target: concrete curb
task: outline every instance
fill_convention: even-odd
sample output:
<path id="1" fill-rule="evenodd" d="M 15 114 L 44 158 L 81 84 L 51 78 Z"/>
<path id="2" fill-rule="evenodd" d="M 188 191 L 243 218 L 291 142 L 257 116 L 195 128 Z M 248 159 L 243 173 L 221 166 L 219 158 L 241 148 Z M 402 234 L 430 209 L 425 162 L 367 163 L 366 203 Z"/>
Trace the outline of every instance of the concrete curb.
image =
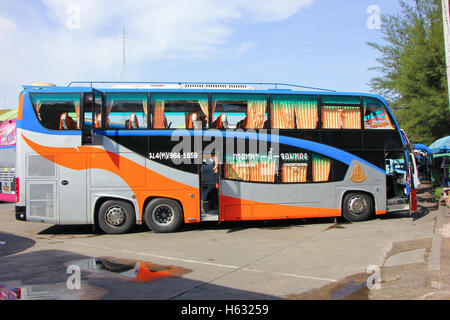
<path id="1" fill-rule="evenodd" d="M 443 225 L 444 220 L 445 208 L 444 206 L 439 206 L 439 210 L 438 214 L 436 218 L 436 222 L 433 236 L 431 252 L 429 260 L 428 269 L 431 271 L 440 271 L 441 249 L 441 233 L 440 231 Z"/>

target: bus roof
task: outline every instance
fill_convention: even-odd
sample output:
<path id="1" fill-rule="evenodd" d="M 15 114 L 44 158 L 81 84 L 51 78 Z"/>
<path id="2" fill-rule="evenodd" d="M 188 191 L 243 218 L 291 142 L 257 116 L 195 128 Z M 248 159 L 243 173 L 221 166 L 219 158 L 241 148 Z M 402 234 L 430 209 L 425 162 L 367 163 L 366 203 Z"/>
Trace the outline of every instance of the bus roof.
<path id="1" fill-rule="evenodd" d="M 262 94 L 309 94 L 332 95 L 359 96 L 373 97 L 380 99 L 387 105 L 387 102 L 379 95 L 369 93 L 353 92 L 340 92 L 333 90 L 286 83 L 258 83 L 254 82 L 248 83 L 228 83 L 194 82 L 131 82 L 109 81 L 71 81 L 68 86 L 47 86 L 33 85 L 23 86 L 26 91 L 33 92 L 62 92 L 66 93 L 85 92 L 90 92 L 94 89 L 104 92 L 180 92 L 187 92 L 198 93 L 207 91 L 212 93 L 217 92 L 249 93 Z"/>

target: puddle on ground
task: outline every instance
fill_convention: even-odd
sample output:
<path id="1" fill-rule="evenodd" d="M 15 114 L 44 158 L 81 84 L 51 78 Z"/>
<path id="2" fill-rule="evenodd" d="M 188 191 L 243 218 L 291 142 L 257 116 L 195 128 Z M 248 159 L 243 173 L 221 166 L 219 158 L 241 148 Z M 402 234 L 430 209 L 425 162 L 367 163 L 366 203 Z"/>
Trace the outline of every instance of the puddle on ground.
<path id="1" fill-rule="evenodd" d="M 369 290 L 367 286 L 367 281 L 369 274 L 365 273 L 352 275 L 340 281 L 326 285 L 318 289 L 311 290 L 304 293 L 287 295 L 287 298 L 297 300 L 368 300 Z"/>
<path id="2" fill-rule="evenodd" d="M 370 280 L 371 274 L 367 273 L 361 273 L 349 276 L 337 282 L 326 285 L 320 288 L 301 293 L 287 295 L 287 298 L 298 300 L 363 300 L 394 299 L 417 299 L 432 290 L 430 283 L 431 277 L 429 273 L 427 265 L 428 257 L 432 242 L 432 238 L 425 238 L 393 243 L 391 249 L 386 253 L 385 262 L 391 257 L 401 254 L 421 249 L 425 249 L 425 261 L 421 263 L 409 263 L 405 260 L 405 264 L 393 266 L 381 266 L 380 271 L 380 288 L 375 290 L 370 290 L 367 285 L 368 280 Z"/>
<path id="3" fill-rule="evenodd" d="M 111 257 L 102 257 L 98 258 L 94 258 L 71 262 L 69 265 L 77 265 L 83 271 L 106 275 L 118 275 L 131 281 L 144 282 L 149 282 L 171 277 L 181 277 L 188 273 L 192 272 L 192 270 L 180 267 L 169 265 L 160 265 L 149 262 L 115 258 Z"/>

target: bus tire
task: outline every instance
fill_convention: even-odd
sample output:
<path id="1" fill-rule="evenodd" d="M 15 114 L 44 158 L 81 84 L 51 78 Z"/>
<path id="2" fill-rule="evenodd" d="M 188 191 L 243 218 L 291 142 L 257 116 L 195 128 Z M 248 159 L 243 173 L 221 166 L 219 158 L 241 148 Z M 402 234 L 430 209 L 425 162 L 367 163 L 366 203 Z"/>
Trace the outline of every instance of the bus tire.
<path id="1" fill-rule="evenodd" d="M 173 232 L 179 228 L 183 222 L 184 218 L 182 207 L 180 205 L 177 201 L 170 199 L 162 198 L 158 198 L 152 200 L 147 206 L 145 210 L 144 216 L 144 220 L 149 228 L 153 231 L 157 233 L 168 233 Z"/>
<path id="2" fill-rule="evenodd" d="M 98 214 L 98 225 L 105 233 L 110 234 L 119 234 L 128 233 L 135 224 L 135 213 L 133 205 L 125 201 L 119 200 L 108 200 L 103 203 L 100 207 Z"/>
<path id="3" fill-rule="evenodd" d="M 344 219 L 349 222 L 358 222 L 368 220 L 372 214 L 373 210 L 373 203 L 371 197 L 364 193 L 358 192 L 351 192 L 346 194 L 343 201 L 342 214 Z"/>

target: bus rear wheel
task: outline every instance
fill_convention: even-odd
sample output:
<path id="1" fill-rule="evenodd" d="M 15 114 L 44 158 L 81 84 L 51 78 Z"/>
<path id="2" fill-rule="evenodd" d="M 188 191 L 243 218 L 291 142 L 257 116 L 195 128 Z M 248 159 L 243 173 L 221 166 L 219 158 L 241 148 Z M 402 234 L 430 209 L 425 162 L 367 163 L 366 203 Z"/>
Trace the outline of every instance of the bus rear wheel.
<path id="1" fill-rule="evenodd" d="M 344 198 L 343 204 L 342 213 L 344 219 L 350 222 L 356 222 L 368 220 L 372 214 L 373 208 L 373 203 L 371 198 L 366 194 L 358 192 L 353 192 L 347 194 Z"/>
<path id="2" fill-rule="evenodd" d="M 161 198 L 157 198 L 152 200 L 147 206 L 145 210 L 144 216 L 144 220 L 149 228 L 153 231 L 157 233 L 166 233 L 173 232 L 180 227 L 183 222 L 183 211 L 180 205 L 177 201 L 170 199 Z"/>
<path id="3" fill-rule="evenodd" d="M 129 203 L 124 201 L 118 200 L 108 200 L 103 203 L 100 207 L 98 215 L 98 224 L 101 229 L 106 233 L 111 234 L 121 234 L 126 233 L 131 230 L 135 223 L 135 216 L 134 207 Z"/>

